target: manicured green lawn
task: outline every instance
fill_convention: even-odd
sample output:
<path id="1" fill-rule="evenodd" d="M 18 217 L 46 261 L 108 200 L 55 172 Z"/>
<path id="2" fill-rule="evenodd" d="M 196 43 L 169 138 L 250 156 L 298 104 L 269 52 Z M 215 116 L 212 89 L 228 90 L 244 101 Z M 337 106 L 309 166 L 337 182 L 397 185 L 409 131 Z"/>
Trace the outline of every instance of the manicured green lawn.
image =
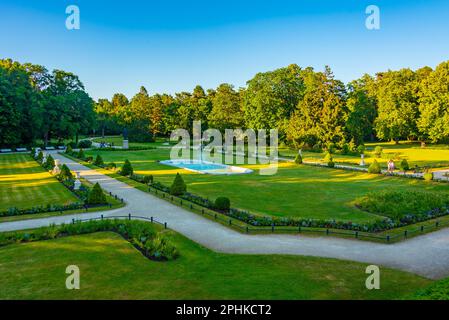
<path id="1" fill-rule="evenodd" d="M 182 174 L 190 192 L 214 199 L 219 196 L 226 196 L 230 198 L 232 206 L 256 213 L 277 216 L 293 216 L 311 218 L 336 219 L 357 222 L 371 221 L 378 218 L 378 216 L 364 212 L 356 208 L 353 203 L 356 198 L 377 190 L 430 190 L 449 191 L 449 185 L 430 183 L 400 178 L 394 178 L 340 170 L 297 165 L 284 162 L 280 163 L 277 174 L 270 176 L 259 175 L 257 170 L 261 165 L 244 165 L 255 170 L 253 174 L 223 176 L 203 175 L 157 163 L 157 160 L 164 160 L 169 159 L 169 149 L 157 149 L 145 151 L 88 151 L 87 155 L 101 154 L 106 163 L 113 161 L 120 167 L 126 158 L 130 160 L 137 174 L 152 174 L 156 180 L 170 186 L 177 171 Z"/>
<path id="2" fill-rule="evenodd" d="M 29 208 L 40 205 L 55 204 L 61 205 L 80 201 L 59 182 L 47 172 L 35 161 L 27 154 L 10 154 L 8 155 L 0 155 L 0 211 L 6 210 L 12 207 L 23 208 Z"/>
<path id="3" fill-rule="evenodd" d="M 173 241 L 180 251 L 181 255 L 177 260 L 168 262 L 156 262 L 148 260 L 129 243 L 116 234 L 107 232 L 8 246 L 0 248 L 0 299 L 399 299 L 429 285 L 431 281 L 412 274 L 381 267 L 381 290 L 366 290 L 365 285 L 366 276 L 364 264 L 332 259 L 281 255 L 236 255 L 215 253 L 177 234 L 172 235 Z M 73 264 L 79 266 L 81 276 L 81 290 L 69 290 L 65 289 L 66 267 Z"/>

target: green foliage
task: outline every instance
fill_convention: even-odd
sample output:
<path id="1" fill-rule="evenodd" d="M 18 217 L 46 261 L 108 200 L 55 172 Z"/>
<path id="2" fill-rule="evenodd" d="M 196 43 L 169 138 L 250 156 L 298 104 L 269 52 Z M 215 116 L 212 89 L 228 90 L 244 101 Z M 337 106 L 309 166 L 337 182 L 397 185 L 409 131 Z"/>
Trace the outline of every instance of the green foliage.
<path id="1" fill-rule="evenodd" d="M 83 149 L 82 148 L 78 151 L 77 158 L 84 160 L 85 158 L 85 154 Z"/>
<path id="2" fill-rule="evenodd" d="M 101 204 L 105 204 L 107 203 L 105 194 L 104 193 L 101 187 L 98 182 L 97 182 L 89 193 L 88 198 L 88 204 L 95 205 Z"/>
<path id="3" fill-rule="evenodd" d="M 111 162 L 107 164 L 106 168 L 110 170 L 112 170 L 116 169 L 117 166 L 116 165 L 114 162 Z"/>
<path id="4" fill-rule="evenodd" d="M 46 159 L 45 165 L 44 163 L 43 166 L 48 170 L 50 170 L 54 168 L 55 164 L 54 158 L 49 154 Z"/>
<path id="5" fill-rule="evenodd" d="M 173 195 L 177 196 L 181 195 L 185 193 L 187 189 L 186 185 L 182 177 L 179 173 L 177 173 L 173 182 L 170 188 L 170 194 Z"/>
<path id="6" fill-rule="evenodd" d="M 215 200 L 214 207 L 218 210 L 227 212 L 230 210 L 231 206 L 230 199 L 226 197 L 219 197 Z"/>
<path id="7" fill-rule="evenodd" d="M 102 159 L 101 155 L 97 154 L 96 159 L 95 157 L 94 165 L 101 166 L 105 165 L 104 164 L 103 157 Z"/>
<path id="8" fill-rule="evenodd" d="M 127 159 L 126 159 L 123 166 L 122 167 L 120 171 L 120 174 L 124 176 L 128 176 L 132 175 L 134 171 L 132 166 L 129 160 Z"/>
<path id="9" fill-rule="evenodd" d="M 357 205 L 363 210 L 390 218 L 394 220 L 398 220 L 407 221 L 407 219 L 412 219 L 408 216 L 419 216 L 431 218 L 439 213 L 441 215 L 449 213 L 449 198 L 443 193 L 420 191 L 410 191 L 382 191 L 368 194 L 367 196 L 357 200 Z"/>
<path id="10" fill-rule="evenodd" d="M 403 172 L 404 170 L 404 172 L 409 170 L 410 169 L 408 161 L 405 159 L 403 159 L 400 164 L 400 167 Z"/>
<path id="11" fill-rule="evenodd" d="M 303 163 L 303 161 L 302 156 L 298 153 L 295 158 L 295 163 L 298 164 L 298 165 Z"/>
<path id="12" fill-rule="evenodd" d="M 154 180 L 153 175 L 145 175 L 143 178 L 143 183 L 148 184 L 154 183 L 153 182 Z"/>
<path id="13" fill-rule="evenodd" d="M 36 159 L 39 163 L 42 163 L 43 157 L 44 156 L 42 151 L 39 151 L 38 155 Z"/>
<path id="14" fill-rule="evenodd" d="M 357 151 L 360 155 L 365 153 L 366 148 L 365 145 L 362 144 L 357 147 Z"/>
<path id="15" fill-rule="evenodd" d="M 374 160 L 370 165 L 368 168 L 368 173 L 375 174 L 380 174 L 381 172 L 381 168 L 377 160 Z"/>
<path id="16" fill-rule="evenodd" d="M 66 164 L 63 164 L 61 168 L 61 171 L 59 175 L 62 180 L 69 180 L 73 179 L 73 177 L 72 173 Z"/>
<path id="17" fill-rule="evenodd" d="M 332 154 L 328 152 L 327 152 L 324 157 L 323 160 L 324 163 L 328 163 L 333 160 Z"/>
<path id="18" fill-rule="evenodd" d="M 90 140 L 80 140 L 78 144 L 78 148 L 86 149 L 91 147 L 92 145 L 92 141 Z"/>
<path id="19" fill-rule="evenodd" d="M 58 226 L 53 225 L 29 231 L 8 232 L 0 235 L 0 246 L 4 246 L 10 244 L 46 240 L 67 236 L 93 233 L 97 232 L 110 231 L 118 233 L 127 240 L 141 250 L 142 253 L 148 258 L 161 261 L 175 259 L 180 255 L 176 248 L 166 236 L 156 231 L 150 223 L 136 220 L 112 220 L 106 219 L 84 222 L 78 222 L 71 224 L 65 224 Z"/>
<path id="20" fill-rule="evenodd" d="M 374 153 L 377 158 L 380 158 L 382 156 L 383 148 L 380 146 L 376 146 L 374 150 Z"/>
<path id="21" fill-rule="evenodd" d="M 71 145 L 69 144 L 66 149 L 65 152 L 67 154 L 71 155 L 73 153 L 73 149 Z"/>
<path id="22" fill-rule="evenodd" d="M 342 147 L 342 150 L 341 151 L 343 155 L 346 155 L 350 153 L 351 152 L 350 145 L 348 143 L 344 143 Z"/>
<path id="23" fill-rule="evenodd" d="M 411 299 L 428 300 L 449 300 L 449 278 L 447 278 L 436 282 L 424 289 L 422 289 L 417 292 L 412 296 L 410 297 Z"/>
<path id="24" fill-rule="evenodd" d="M 334 168 L 335 166 L 335 164 L 332 159 L 328 162 L 327 163 L 328 167 L 330 168 Z"/>

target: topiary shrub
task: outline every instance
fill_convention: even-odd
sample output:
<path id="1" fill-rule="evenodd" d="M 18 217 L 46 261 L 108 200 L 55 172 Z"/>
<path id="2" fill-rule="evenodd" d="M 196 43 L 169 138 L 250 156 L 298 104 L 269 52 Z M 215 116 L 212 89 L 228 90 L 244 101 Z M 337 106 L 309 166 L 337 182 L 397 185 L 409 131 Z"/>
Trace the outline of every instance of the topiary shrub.
<path id="1" fill-rule="evenodd" d="M 78 144 L 78 148 L 90 148 L 92 145 L 92 141 L 88 140 L 80 140 Z"/>
<path id="2" fill-rule="evenodd" d="M 83 150 L 82 148 L 78 151 L 77 158 L 78 158 L 83 160 L 85 157 L 85 155 Z"/>
<path id="3" fill-rule="evenodd" d="M 409 170 L 410 168 L 407 160 L 405 159 L 403 159 L 400 164 L 400 167 L 403 172 L 404 170 L 404 172 Z"/>
<path id="4" fill-rule="evenodd" d="M 215 201 L 214 205 L 215 209 L 228 212 L 229 211 L 231 206 L 229 198 L 225 197 L 218 197 Z"/>
<path id="5" fill-rule="evenodd" d="M 186 185 L 183 179 L 179 173 L 177 173 L 173 182 L 173 183 L 170 188 L 170 194 L 173 195 L 178 196 L 184 194 L 186 191 Z"/>
<path id="6" fill-rule="evenodd" d="M 331 153 L 327 152 L 324 157 L 323 160 L 324 163 L 328 163 L 333 160 L 332 155 Z"/>
<path id="7" fill-rule="evenodd" d="M 154 177 L 153 179 L 153 175 L 145 175 L 143 178 L 143 183 L 148 184 L 149 184 L 153 183 Z"/>
<path id="8" fill-rule="evenodd" d="M 106 168 L 110 170 L 112 170 L 116 169 L 116 164 L 113 162 L 111 162 L 107 164 Z"/>
<path id="9" fill-rule="evenodd" d="M 66 149 L 65 152 L 67 154 L 71 155 L 73 153 L 73 149 L 71 145 L 69 144 Z"/>
<path id="10" fill-rule="evenodd" d="M 120 171 L 120 174 L 124 176 L 129 176 L 133 174 L 133 168 L 129 160 L 127 159 L 126 159 L 123 166 Z"/>
<path id="11" fill-rule="evenodd" d="M 380 146 L 376 146 L 374 150 L 374 153 L 377 158 L 380 158 L 382 156 L 383 148 Z"/>
<path id="12" fill-rule="evenodd" d="M 335 166 L 335 164 L 332 159 L 327 163 L 327 164 L 329 168 L 334 168 Z"/>
<path id="13" fill-rule="evenodd" d="M 351 149 L 350 151 L 350 147 L 348 143 L 344 143 L 342 147 L 342 154 L 346 155 L 350 153 Z"/>
<path id="14" fill-rule="evenodd" d="M 365 147 L 363 144 L 361 146 L 360 144 L 357 148 L 357 152 L 360 154 L 364 154 L 365 152 Z"/>
<path id="15" fill-rule="evenodd" d="M 106 197 L 101 187 L 98 182 L 97 182 L 89 193 L 87 203 L 90 204 L 96 205 L 97 204 L 105 204 L 106 202 Z"/>
<path id="16" fill-rule="evenodd" d="M 47 169 L 50 170 L 54 168 L 55 164 L 54 158 L 50 155 L 48 155 L 46 160 L 45 164 L 42 165 Z"/>
<path id="17" fill-rule="evenodd" d="M 302 164 L 303 162 L 302 156 L 298 153 L 295 158 L 295 163 L 298 164 Z"/>
<path id="18" fill-rule="evenodd" d="M 35 159 L 40 163 L 42 163 L 43 157 L 43 153 L 41 150 L 38 154 L 37 158 Z"/>
<path id="19" fill-rule="evenodd" d="M 101 155 L 98 154 L 96 157 L 95 161 L 94 162 L 95 165 L 99 166 L 103 166 L 104 164 L 104 162 L 101 156 Z"/>
<path id="20" fill-rule="evenodd" d="M 380 174 L 381 172 L 381 168 L 378 162 L 376 161 L 378 160 L 374 160 L 372 164 L 368 167 L 368 173 L 376 174 Z"/>
<path id="21" fill-rule="evenodd" d="M 61 179 L 66 180 L 74 179 L 72 173 L 66 164 L 63 164 L 61 168 L 61 171 L 59 175 Z"/>

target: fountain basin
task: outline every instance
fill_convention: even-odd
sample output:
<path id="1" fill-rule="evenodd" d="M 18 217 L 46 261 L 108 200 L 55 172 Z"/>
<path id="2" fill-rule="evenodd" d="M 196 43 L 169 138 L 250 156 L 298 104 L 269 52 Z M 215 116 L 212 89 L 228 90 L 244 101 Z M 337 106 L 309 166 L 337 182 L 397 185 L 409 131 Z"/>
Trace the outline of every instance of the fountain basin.
<path id="1" fill-rule="evenodd" d="M 224 175 L 241 174 L 246 174 L 251 173 L 254 171 L 249 169 L 241 167 L 233 166 L 205 161 L 185 159 L 178 159 L 176 160 L 168 160 L 160 161 L 160 163 L 166 165 L 181 168 L 186 170 L 195 172 L 203 174 Z"/>

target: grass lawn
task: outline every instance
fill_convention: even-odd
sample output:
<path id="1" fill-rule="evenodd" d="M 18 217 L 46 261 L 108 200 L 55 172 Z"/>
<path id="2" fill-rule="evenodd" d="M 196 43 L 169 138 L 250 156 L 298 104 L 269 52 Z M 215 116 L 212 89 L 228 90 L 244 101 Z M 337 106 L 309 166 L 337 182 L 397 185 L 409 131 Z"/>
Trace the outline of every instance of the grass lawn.
<path id="1" fill-rule="evenodd" d="M 7 155 L 0 155 L 0 211 L 7 210 L 12 207 L 23 208 L 30 208 L 34 206 L 52 204 L 67 204 L 80 201 L 76 197 L 27 154 L 9 154 Z"/>
<path id="2" fill-rule="evenodd" d="M 449 191 L 449 186 L 444 184 L 430 183 L 408 179 L 388 177 L 348 171 L 307 166 L 298 166 L 292 163 L 281 162 L 277 175 L 269 176 L 259 175 L 257 171 L 259 165 L 244 165 L 256 170 L 253 174 L 222 176 L 204 175 L 159 164 L 156 160 L 164 160 L 169 158 L 169 149 L 157 149 L 144 151 L 86 151 L 87 155 L 101 154 L 106 163 L 113 161 L 120 167 L 126 158 L 130 160 L 136 173 L 143 174 L 152 174 L 156 180 L 170 186 L 177 171 L 182 174 L 190 192 L 214 199 L 219 196 L 226 196 L 230 198 L 232 206 L 256 213 L 277 216 L 294 216 L 308 218 L 334 219 L 357 222 L 363 222 L 375 220 L 378 216 L 364 212 L 356 208 L 353 203 L 356 198 L 373 191 L 390 189 L 395 190 L 428 190 Z"/>
<path id="3" fill-rule="evenodd" d="M 389 159 L 393 159 L 398 167 L 402 159 L 407 159 L 411 169 L 415 166 L 422 167 L 427 166 L 437 168 L 442 168 L 449 167 L 449 145 L 428 145 L 424 148 L 417 142 L 402 141 L 399 145 L 391 142 L 366 143 L 365 162 L 368 164 L 372 163 L 375 159 L 380 163 L 382 167 L 386 168 Z M 336 163 L 346 164 L 359 165 L 360 161 L 360 156 L 335 154 L 333 157 Z M 324 152 L 319 153 L 303 151 L 303 158 L 307 161 L 322 161 L 325 155 Z M 286 148 L 280 148 L 278 153 L 282 156 L 295 157 L 298 151 Z M 376 146 L 383 147 L 383 155 L 377 158 L 373 151 Z"/>
<path id="4" fill-rule="evenodd" d="M 11 245 L 0 248 L 0 299 L 396 299 L 412 294 L 416 291 L 429 285 L 431 281 L 409 273 L 385 268 L 381 268 L 381 290 L 366 290 L 365 285 L 365 264 L 322 258 L 280 255 L 236 255 L 215 253 L 189 240 L 178 234 L 172 233 L 173 241 L 180 251 L 181 255 L 177 260 L 168 262 L 156 262 L 148 260 L 129 243 L 116 234 L 107 232 L 15 245 Z M 81 290 L 66 290 L 65 285 L 65 268 L 73 263 L 80 268 Z"/>

